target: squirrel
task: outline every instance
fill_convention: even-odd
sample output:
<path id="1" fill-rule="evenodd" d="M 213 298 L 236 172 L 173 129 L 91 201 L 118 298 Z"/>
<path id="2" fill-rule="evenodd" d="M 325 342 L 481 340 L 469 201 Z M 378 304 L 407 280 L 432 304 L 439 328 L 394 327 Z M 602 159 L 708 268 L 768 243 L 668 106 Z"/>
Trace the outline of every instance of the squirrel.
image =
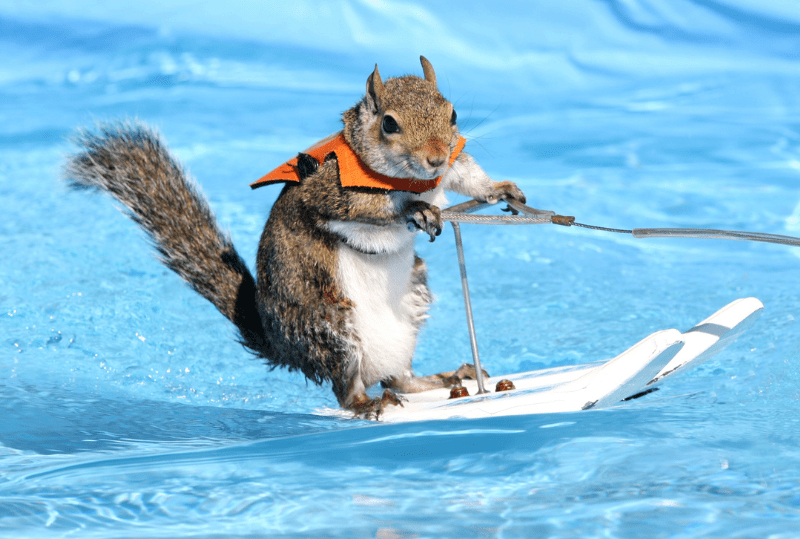
<path id="1" fill-rule="evenodd" d="M 446 203 L 445 189 L 488 202 L 511 198 L 524 202 L 526 197 L 513 182 L 494 182 L 463 148 L 453 105 L 438 92 L 434 69 L 426 57 L 420 57 L 425 78 L 409 75 L 382 80 L 377 65 L 367 79 L 366 94 L 344 114 L 339 148 L 319 159 L 302 152 L 289 166 L 297 177 L 285 184 L 272 208 L 258 245 L 256 279 L 219 226 L 204 196 L 155 131 L 138 121 L 101 123 L 95 132 L 82 130 L 73 138 L 79 149 L 66 163 L 62 174 L 72 188 L 98 188 L 111 194 L 127 208 L 126 213 L 145 230 L 163 262 L 237 326 L 241 344 L 271 366 L 298 370 L 316 384 L 330 383 L 340 406 L 362 417 L 377 419 L 386 405 L 403 405 L 396 391 L 409 393 L 457 385 L 476 374 L 473 364 L 464 364 L 455 371 L 426 376 L 414 376 L 411 359 L 433 295 L 428 288 L 426 263 L 414 252 L 415 232 L 424 231 L 432 242 L 444 227 L 439 207 Z M 388 182 L 401 181 L 400 187 L 351 186 L 343 173 L 345 149 L 366 173 Z M 370 398 L 365 391 L 379 382 L 385 388 L 380 397 Z"/>

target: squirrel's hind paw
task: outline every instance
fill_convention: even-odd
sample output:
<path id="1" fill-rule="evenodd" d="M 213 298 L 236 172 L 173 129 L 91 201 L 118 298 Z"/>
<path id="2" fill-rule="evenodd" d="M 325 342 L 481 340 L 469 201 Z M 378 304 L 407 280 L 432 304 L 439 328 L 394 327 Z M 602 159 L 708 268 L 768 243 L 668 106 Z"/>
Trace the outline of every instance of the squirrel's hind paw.
<path id="1" fill-rule="evenodd" d="M 455 373 L 460 379 L 477 379 L 477 372 L 475 368 L 474 364 L 463 363 Z M 486 370 L 482 369 L 481 368 L 484 378 L 489 378 L 490 376 Z"/>
<path id="2" fill-rule="evenodd" d="M 357 418 L 378 420 L 382 414 L 385 407 L 389 405 L 398 405 L 403 407 L 403 403 L 406 399 L 386 388 L 381 396 L 370 399 L 365 398 L 353 404 L 351 408 Z"/>

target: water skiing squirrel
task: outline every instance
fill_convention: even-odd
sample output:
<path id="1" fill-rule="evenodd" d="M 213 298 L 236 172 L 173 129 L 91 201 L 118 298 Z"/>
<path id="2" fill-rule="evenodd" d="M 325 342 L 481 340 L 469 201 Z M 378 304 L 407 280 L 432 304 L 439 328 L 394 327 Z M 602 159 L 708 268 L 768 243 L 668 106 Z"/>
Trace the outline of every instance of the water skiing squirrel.
<path id="1" fill-rule="evenodd" d="M 147 232 L 163 262 L 237 326 L 242 344 L 268 364 L 300 371 L 318 385 L 328 380 L 340 405 L 363 417 L 378 417 L 385 406 L 402 403 L 393 391 L 414 392 L 455 385 L 475 374 L 472 364 L 464 364 L 455 371 L 428 376 L 415 376 L 411 367 L 417 336 L 432 300 L 425 262 L 414 253 L 414 235 L 421 230 L 433 241 L 443 228 L 439 207 L 446 202 L 445 189 L 483 200 L 526 199 L 514 182 L 493 182 L 470 155 L 461 150 L 465 141 L 459 134 L 454 106 L 438 92 L 434 70 L 427 58 L 420 58 L 425 78 L 409 75 L 382 80 L 377 65 L 367 80 L 365 96 L 342 115 L 344 129 L 270 173 L 252 186 L 281 181 L 286 183 L 273 206 L 259 242 L 256 279 L 219 226 L 204 196 L 153 130 L 138 122 L 102 123 L 95 132 L 83 130 L 74 139 L 80 150 L 64 166 L 64 176 L 73 188 L 93 187 L 105 190 L 126 206 L 129 216 Z M 386 389 L 380 397 L 369 398 L 365 390 L 379 382 Z"/>

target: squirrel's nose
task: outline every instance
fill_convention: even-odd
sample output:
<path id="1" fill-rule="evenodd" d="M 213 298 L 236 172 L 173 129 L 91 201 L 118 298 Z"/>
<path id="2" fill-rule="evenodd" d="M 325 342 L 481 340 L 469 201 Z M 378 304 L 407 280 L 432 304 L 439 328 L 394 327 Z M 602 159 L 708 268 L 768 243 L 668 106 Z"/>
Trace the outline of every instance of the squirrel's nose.
<path id="1" fill-rule="evenodd" d="M 428 156 L 426 160 L 431 167 L 436 168 L 441 167 L 444 163 L 446 158 L 443 156 Z"/>

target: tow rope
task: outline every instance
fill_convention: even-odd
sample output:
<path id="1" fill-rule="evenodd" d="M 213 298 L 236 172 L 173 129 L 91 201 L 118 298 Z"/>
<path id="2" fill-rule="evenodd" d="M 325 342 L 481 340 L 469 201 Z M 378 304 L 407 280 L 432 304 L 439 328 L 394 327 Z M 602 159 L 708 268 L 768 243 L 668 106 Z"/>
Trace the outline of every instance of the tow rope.
<path id="1" fill-rule="evenodd" d="M 507 215 L 475 215 L 474 212 L 496 203 L 492 201 L 482 202 L 474 200 L 442 210 L 442 219 L 454 223 L 469 223 L 495 225 L 553 224 L 570 227 L 574 226 L 594 230 L 631 235 L 635 238 L 677 237 L 705 239 L 721 239 L 770 243 L 794 246 L 800 246 L 800 238 L 782 235 L 754 232 L 688 228 L 649 228 L 617 229 L 575 222 L 575 217 L 559 215 L 552 211 L 539 210 L 525 205 L 515 200 L 506 201 L 509 206 L 503 210 L 511 213 Z"/>

